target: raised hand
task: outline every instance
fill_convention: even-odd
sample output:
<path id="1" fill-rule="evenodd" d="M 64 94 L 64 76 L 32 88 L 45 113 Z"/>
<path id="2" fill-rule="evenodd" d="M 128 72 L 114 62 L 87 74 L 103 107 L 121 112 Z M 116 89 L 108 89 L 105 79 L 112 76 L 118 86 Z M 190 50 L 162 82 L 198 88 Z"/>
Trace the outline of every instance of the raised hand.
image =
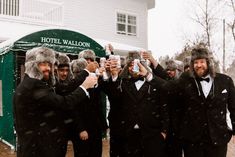
<path id="1" fill-rule="evenodd" d="M 120 68 L 118 68 L 118 64 L 117 60 L 111 60 L 110 63 L 110 72 L 112 76 L 118 76 L 119 72 L 120 72 Z"/>
<path id="2" fill-rule="evenodd" d="M 96 76 L 89 76 L 87 77 L 86 78 L 84 82 L 83 82 L 81 86 L 85 88 L 86 89 L 92 88 L 96 85 L 98 80 Z"/>
<path id="3" fill-rule="evenodd" d="M 139 67 L 139 71 L 138 75 L 144 76 L 145 77 L 148 73 L 147 69 L 140 63 L 137 63 Z"/>
<path id="4" fill-rule="evenodd" d="M 79 135 L 81 140 L 87 140 L 89 137 L 87 131 L 82 131 L 82 133 L 81 131 Z"/>
<path id="5" fill-rule="evenodd" d="M 86 66 L 85 70 L 86 69 L 90 72 L 95 72 L 96 70 L 99 66 L 97 62 L 91 62 Z"/>
<path id="6" fill-rule="evenodd" d="M 155 69 L 157 67 L 158 63 L 152 55 L 151 52 L 143 51 L 142 50 L 141 54 L 143 58 L 143 59 L 148 60 L 149 60 L 154 67 Z"/>

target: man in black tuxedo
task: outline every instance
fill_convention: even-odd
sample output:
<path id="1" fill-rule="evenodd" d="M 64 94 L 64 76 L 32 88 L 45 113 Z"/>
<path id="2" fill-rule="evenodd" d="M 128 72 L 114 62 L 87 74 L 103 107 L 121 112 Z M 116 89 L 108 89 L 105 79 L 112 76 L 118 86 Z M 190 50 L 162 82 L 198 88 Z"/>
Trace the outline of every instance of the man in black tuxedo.
<path id="1" fill-rule="evenodd" d="M 64 111 L 72 110 L 80 107 L 83 101 L 88 97 L 87 93 L 87 89 L 93 87 L 97 82 L 97 78 L 87 76 L 83 82 L 72 92 L 65 96 L 62 96 L 55 93 L 53 86 L 55 82 L 54 75 L 55 52 L 51 49 L 44 47 L 36 47 L 26 52 L 25 71 L 25 75 L 22 82 L 20 83 L 15 92 L 13 101 L 14 121 L 18 139 L 17 144 L 17 157 L 65 157 L 66 147 L 65 128 L 61 119 L 58 114 L 57 110 Z"/>
<path id="2" fill-rule="evenodd" d="M 184 149 L 186 157 L 194 157 L 198 156 L 205 157 L 226 157 L 227 148 L 227 144 L 233 135 L 235 134 L 235 90 L 234 85 L 232 80 L 229 76 L 219 73 L 215 73 L 212 60 L 209 55 L 209 51 L 205 48 L 196 48 L 192 50 L 191 63 L 191 71 L 190 75 L 188 79 L 189 82 L 188 87 L 185 88 L 184 107 L 185 115 L 184 113 L 181 129 L 181 135 L 185 145 L 185 149 Z M 233 126 L 233 130 L 229 130 L 226 122 L 226 118 L 227 108 L 230 112 L 230 117 L 232 121 Z M 233 136 L 233 140 L 235 137 Z"/>
<path id="3" fill-rule="evenodd" d="M 125 147 L 128 157 L 141 157 L 145 156 L 150 157 L 165 157 L 165 139 L 168 128 L 169 119 L 168 115 L 167 106 L 164 99 L 165 98 L 165 93 L 163 89 L 159 85 L 153 86 L 151 83 L 153 76 L 148 67 L 143 63 L 138 63 L 139 72 L 134 72 L 134 62 L 133 64 L 134 59 L 141 59 L 139 52 L 130 52 L 127 60 L 127 64 L 122 71 L 118 77 L 118 71 L 115 65 L 111 65 L 110 71 L 112 75 L 112 86 L 110 86 L 113 92 L 117 93 L 115 96 L 119 98 L 120 106 L 120 117 L 121 115 L 123 120 L 122 122 L 126 139 Z"/>
<path id="4" fill-rule="evenodd" d="M 198 46 L 192 49 L 190 68 L 190 71 L 182 74 L 180 78 L 176 81 L 168 82 L 161 84 L 171 92 L 177 95 L 177 108 L 181 110 L 181 114 L 179 126 L 179 137 L 182 141 L 184 150 L 184 157 L 226 157 L 227 145 L 232 136 L 234 142 L 235 140 L 235 88 L 232 79 L 228 76 L 214 71 L 213 62 L 208 49 L 204 47 Z M 233 130 L 229 129 L 226 119 L 227 110 L 229 111 Z"/>

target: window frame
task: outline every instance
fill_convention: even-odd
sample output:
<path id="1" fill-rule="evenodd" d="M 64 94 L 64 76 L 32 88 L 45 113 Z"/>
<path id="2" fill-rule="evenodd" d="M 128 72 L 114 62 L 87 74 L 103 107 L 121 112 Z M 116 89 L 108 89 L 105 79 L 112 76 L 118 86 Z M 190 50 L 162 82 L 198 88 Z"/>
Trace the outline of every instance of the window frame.
<path id="1" fill-rule="evenodd" d="M 132 13 L 130 13 L 122 11 L 116 11 L 116 16 L 115 14 L 116 18 L 115 16 L 116 20 L 116 34 L 121 35 L 123 35 L 131 37 L 137 37 L 138 35 L 138 16 L 136 14 Z M 119 13 L 121 15 L 125 15 L 125 24 L 124 22 L 120 22 L 118 17 Z M 122 31 L 118 30 L 118 24 L 126 25 L 125 26 L 125 31 Z M 128 20 L 129 17 L 135 17 L 135 24 L 129 23 Z M 135 27 L 135 33 L 132 33 L 128 31 L 128 26 Z"/>

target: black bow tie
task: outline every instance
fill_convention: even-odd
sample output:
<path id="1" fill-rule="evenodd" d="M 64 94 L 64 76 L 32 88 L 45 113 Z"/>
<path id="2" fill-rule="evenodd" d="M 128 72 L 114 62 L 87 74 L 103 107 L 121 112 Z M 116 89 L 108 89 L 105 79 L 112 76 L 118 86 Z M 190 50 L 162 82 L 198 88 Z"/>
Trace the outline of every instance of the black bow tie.
<path id="1" fill-rule="evenodd" d="M 209 82 L 210 80 L 210 78 L 199 78 L 199 81 L 204 81 Z"/>
<path id="2" fill-rule="evenodd" d="M 130 81 L 134 82 L 139 81 L 144 81 L 144 77 L 132 78 L 134 77 L 130 78 Z"/>

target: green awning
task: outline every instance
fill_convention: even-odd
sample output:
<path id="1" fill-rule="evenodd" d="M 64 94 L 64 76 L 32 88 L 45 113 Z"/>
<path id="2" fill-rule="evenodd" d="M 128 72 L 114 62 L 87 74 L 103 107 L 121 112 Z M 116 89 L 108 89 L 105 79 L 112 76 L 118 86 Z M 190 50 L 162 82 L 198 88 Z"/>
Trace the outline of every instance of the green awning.
<path id="1" fill-rule="evenodd" d="M 67 53 L 77 54 L 81 51 L 86 49 L 90 49 L 94 51 L 96 55 L 97 56 L 101 57 L 105 56 L 105 52 L 102 46 L 100 45 L 94 40 L 80 33 L 74 31 L 62 29 L 47 29 L 49 30 L 44 30 L 35 32 L 31 34 L 25 36 L 14 42 L 10 49 L 13 51 L 26 51 L 34 47 L 36 47 L 43 46 L 48 47 L 60 52 Z"/>

